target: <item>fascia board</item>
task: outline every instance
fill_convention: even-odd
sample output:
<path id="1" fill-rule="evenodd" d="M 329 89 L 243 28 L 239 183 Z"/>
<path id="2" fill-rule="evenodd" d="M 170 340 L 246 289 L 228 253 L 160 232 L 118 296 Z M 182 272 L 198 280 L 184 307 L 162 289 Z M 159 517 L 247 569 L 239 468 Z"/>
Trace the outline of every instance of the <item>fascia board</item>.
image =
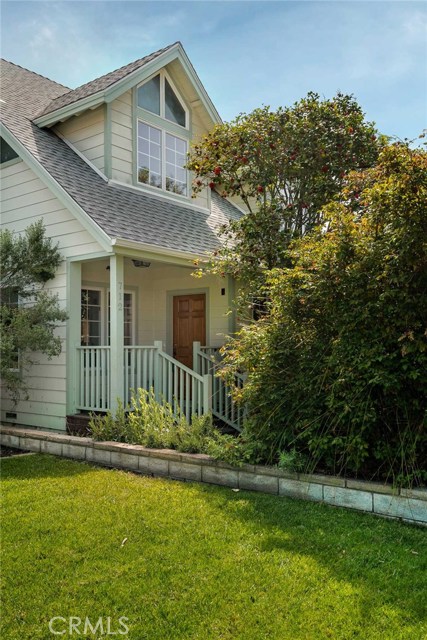
<path id="1" fill-rule="evenodd" d="M 130 87 L 139 82 L 138 77 L 141 73 L 142 77 L 151 75 L 158 64 L 160 69 L 175 58 L 178 45 L 174 45 L 173 47 L 139 69 L 132 72 L 109 87 L 92 95 L 74 102 L 64 107 L 34 119 L 33 123 L 40 127 L 49 126 L 89 108 L 95 108 L 105 102 L 111 102 L 119 96 L 126 92 Z M 151 70 L 146 74 L 147 68 Z"/>
<path id="2" fill-rule="evenodd" d="M 51 126 L 72 116 L 77 116 L 83 111 L 90 109 L 94 109 L 101 105 L 105 102 L 105 90 L 92 95 L 72 103 L 60 109 L 34 119 L 32 122 L 41 128 Z"/>
<path id="3" fill-rule="evenodd" d="M 129 252 L 132 252 L 135 257 L 142 254 L 146 257 L 161 261 L 170 262 L 188 266 L 196 260 L 207 259 L 207 254 L 190 253 L 182 251 L 165 248 L 154 245 L 119 238 L 115 238 L 111 242 L 116 253 L 124 254 L 129 256 Z"/>
<path id="4" fill-rule="evenodd" d="M 176 44 L 170 49 L 109 87 L 102 91 L 77 101 L 58 110 L 37 118 L 32 122 L 40 127 L 49 126 L 77 114 L 86 109 L 93 109 L 104 103 L 110 103 L 132 88 L 152 75 L 174 60 L 179 59 L 192 84 L 214 124 L 220 124 L 222 120 L 195 71 L 188 57 L 180 44 Z"/>
<path id="5" fill-rule="evenodd" d="M 112 253 L 112 244 L 111 239 L 92 219 L 59 184 L 51 175 L 34 157 L 26 148 L 9 130 L 4 123 L 0 123 L 0 129 L 1 135 L 6 141 L 30 167 L 41 181 L 45 184 L 64 206 L 74 214 L 76 218 L 82 225 L 102 247 L 106 252 Z"/>
<path id="6" fill-rule="evenodd" d="M 138 84 L 142 82 L 174 60 L 178 57 L 177 45 L 161 55 L 125 77 L 106 90 L 106 102 L 111 102 Z"/>
<path id="7" fill-rule="evenodd" d="M 179 59 L 192 83 L 197 93 L 199 94 L 203 104 L 214 124 L 222 124 L 222 119 L 215 107 L 195 70 L 190 60 L 182 47 L 179 48 Z"/>

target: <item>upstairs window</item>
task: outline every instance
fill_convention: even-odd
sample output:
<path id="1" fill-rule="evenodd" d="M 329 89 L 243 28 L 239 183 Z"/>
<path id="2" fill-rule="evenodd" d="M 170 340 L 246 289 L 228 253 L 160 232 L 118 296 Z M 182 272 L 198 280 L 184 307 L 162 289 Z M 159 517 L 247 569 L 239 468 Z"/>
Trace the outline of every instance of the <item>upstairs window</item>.
<path id="1" fill-rule="evenodd" d="M 184 166 L 186 162 L 187 148 L 187 141 L 168 132 L 149 125 L 138 120 L 138 182 L 186 196 L 188 192 L 187 179 L 187 171 Z"/>
<path id="2" fill-rule="evenodd" d="M 186 110 L 181 100 L 164 74 L 163 73 L 155 76 L 138 88 L 137 101 L 138 107 L 163 118 L 184 128 L 188 127 L 187 116 Z"/>
<path id="3" fill-rule="evenodd" d="M 166 72 L 162 71 L 137 88 L 137 182 L 183 196 L 188 196 L 189 191 L 188 182 L 188 173 L 185 167 L 189 141 L 189 114 Z"/>
<path id="4" fill-rule="evenodd" d="M 11 160 L 18 158 L 18 155 L 6 141 L 2 138 L 0 138 L 0 164 L 3 164 Z"/>

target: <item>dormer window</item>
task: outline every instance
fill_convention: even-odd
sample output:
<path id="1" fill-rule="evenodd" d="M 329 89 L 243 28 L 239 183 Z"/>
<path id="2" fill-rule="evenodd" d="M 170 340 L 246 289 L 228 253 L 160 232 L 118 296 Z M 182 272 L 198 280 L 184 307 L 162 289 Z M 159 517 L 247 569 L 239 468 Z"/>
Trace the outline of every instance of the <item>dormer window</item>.
<path id="1" fill-rule="evenodd" d="M 138 106 L 146 110 L 182 127 L 187 127 L 187 115 L 186 110 L 181 100 L 171 85 L 165 74 L 158 74 L 139 87 L 137 101 Z"/>
<path id="2" fill-rule="evenodd" d="M 188 173 L 185 167 L 190 133 L 189 128 L 189 113 L 165 72 L 162 71 L 137 88 L 136 98 L 137 112 L 137 182 L 183 196 L 188 196 L 189 189 L 188 182 Z"/>

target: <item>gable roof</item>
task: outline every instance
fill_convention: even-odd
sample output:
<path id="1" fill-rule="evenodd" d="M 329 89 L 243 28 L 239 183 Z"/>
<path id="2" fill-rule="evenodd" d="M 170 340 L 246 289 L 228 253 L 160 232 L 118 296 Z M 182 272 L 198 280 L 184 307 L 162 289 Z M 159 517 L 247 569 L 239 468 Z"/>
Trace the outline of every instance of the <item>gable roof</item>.
<path id="1" fill-rule="evenodd" d="M 1 121 L 11 136 L 8 142 L 15 145 L 16 151 L 22 155 L 26 153 L 35 161 L 49 179 L 88 216 L 103 236 L 108 236 L 112 244 L 124 240 L 191 255 L 202 255 L 217 248 L 219 244 L 217 229 L 229 219 L 242 216 L 241 211 L 212 192 L 211 212 L 193 209 L 163 198 L 122 188 L 108 183 L 51 130 L 38 128 L 32 121 L 36 114 L 68 91 L 66 87 L 2 59 L 1 64 L 1 88 L 2 92 Z"/>
<path id="2" fill-rule="evenodd" d="M 119 81 L 140 69 L 164 53 L 171 50 L 181 43 L 177 42 L 153 53 L 106 74 L 62 95 L 54 99 L 43 109 L 36 115 L 36 118 L 41 116 L 58 110 L 73 103 L 102 91 L 114 85 Z"/>

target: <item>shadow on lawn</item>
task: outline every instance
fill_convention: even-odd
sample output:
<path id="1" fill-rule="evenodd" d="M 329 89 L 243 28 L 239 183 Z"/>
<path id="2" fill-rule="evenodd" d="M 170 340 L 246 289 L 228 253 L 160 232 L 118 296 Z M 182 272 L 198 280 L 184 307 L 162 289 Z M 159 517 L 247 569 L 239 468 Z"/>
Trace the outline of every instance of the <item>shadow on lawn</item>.
<path id="1" fill-rule="evenodd" d="M 238 519 L 244 524 L 249 537 L 260 555 L 276 554 L 278 563 L 292 561 L 292 557 L 306 557 L 325 569 L 332 579 L 349 584 L 360 591 L 360 613 L 368 626 L 371 615 L 378 615 L 378 607 L 385 606 L 398 610 L 408 623 L 425 622 L 427 614 L 425 593 L 427 588 L 427 538 L 425 529 L 326 505 L 244 491 L 234 492 L 230 489 L 198 484 L 188 485 L 207 505 L 214 516 L 228 514 L 230 519 Z M 37 454 L 33 456 L 9 458 L 2 461 L 2 479 L 19 480 L 87 476 L 99 472 L 99 468 L 62 458 L 60 465 L 49 464 L 55 457 Z"/>
<path id="2" fill-rule="evenodd" d="M 223 513 L 227 511 L 242 521 L 255 531 L 264 528 L 264 534 L 257 546 L 261 553 L 275 553 L 283 556 L 283 560 L 289 559 L 290 554 L 309 557 L 328 571 L 333 578 L 358 588 L 363 595 L 360 607 L 362 618 L 368 621 L 371 613 L 377 613 L 379 604 L 398 608 L 413 621 L 427 623 L 427 540 L 426 531 L 415 526 L 322 504 L 243 491 L 235 492 L 225 490 L 214 495 L 211 487 L 201 485 L 197 488 L 201 494 L 209 495 L 209 503 Z"/>

